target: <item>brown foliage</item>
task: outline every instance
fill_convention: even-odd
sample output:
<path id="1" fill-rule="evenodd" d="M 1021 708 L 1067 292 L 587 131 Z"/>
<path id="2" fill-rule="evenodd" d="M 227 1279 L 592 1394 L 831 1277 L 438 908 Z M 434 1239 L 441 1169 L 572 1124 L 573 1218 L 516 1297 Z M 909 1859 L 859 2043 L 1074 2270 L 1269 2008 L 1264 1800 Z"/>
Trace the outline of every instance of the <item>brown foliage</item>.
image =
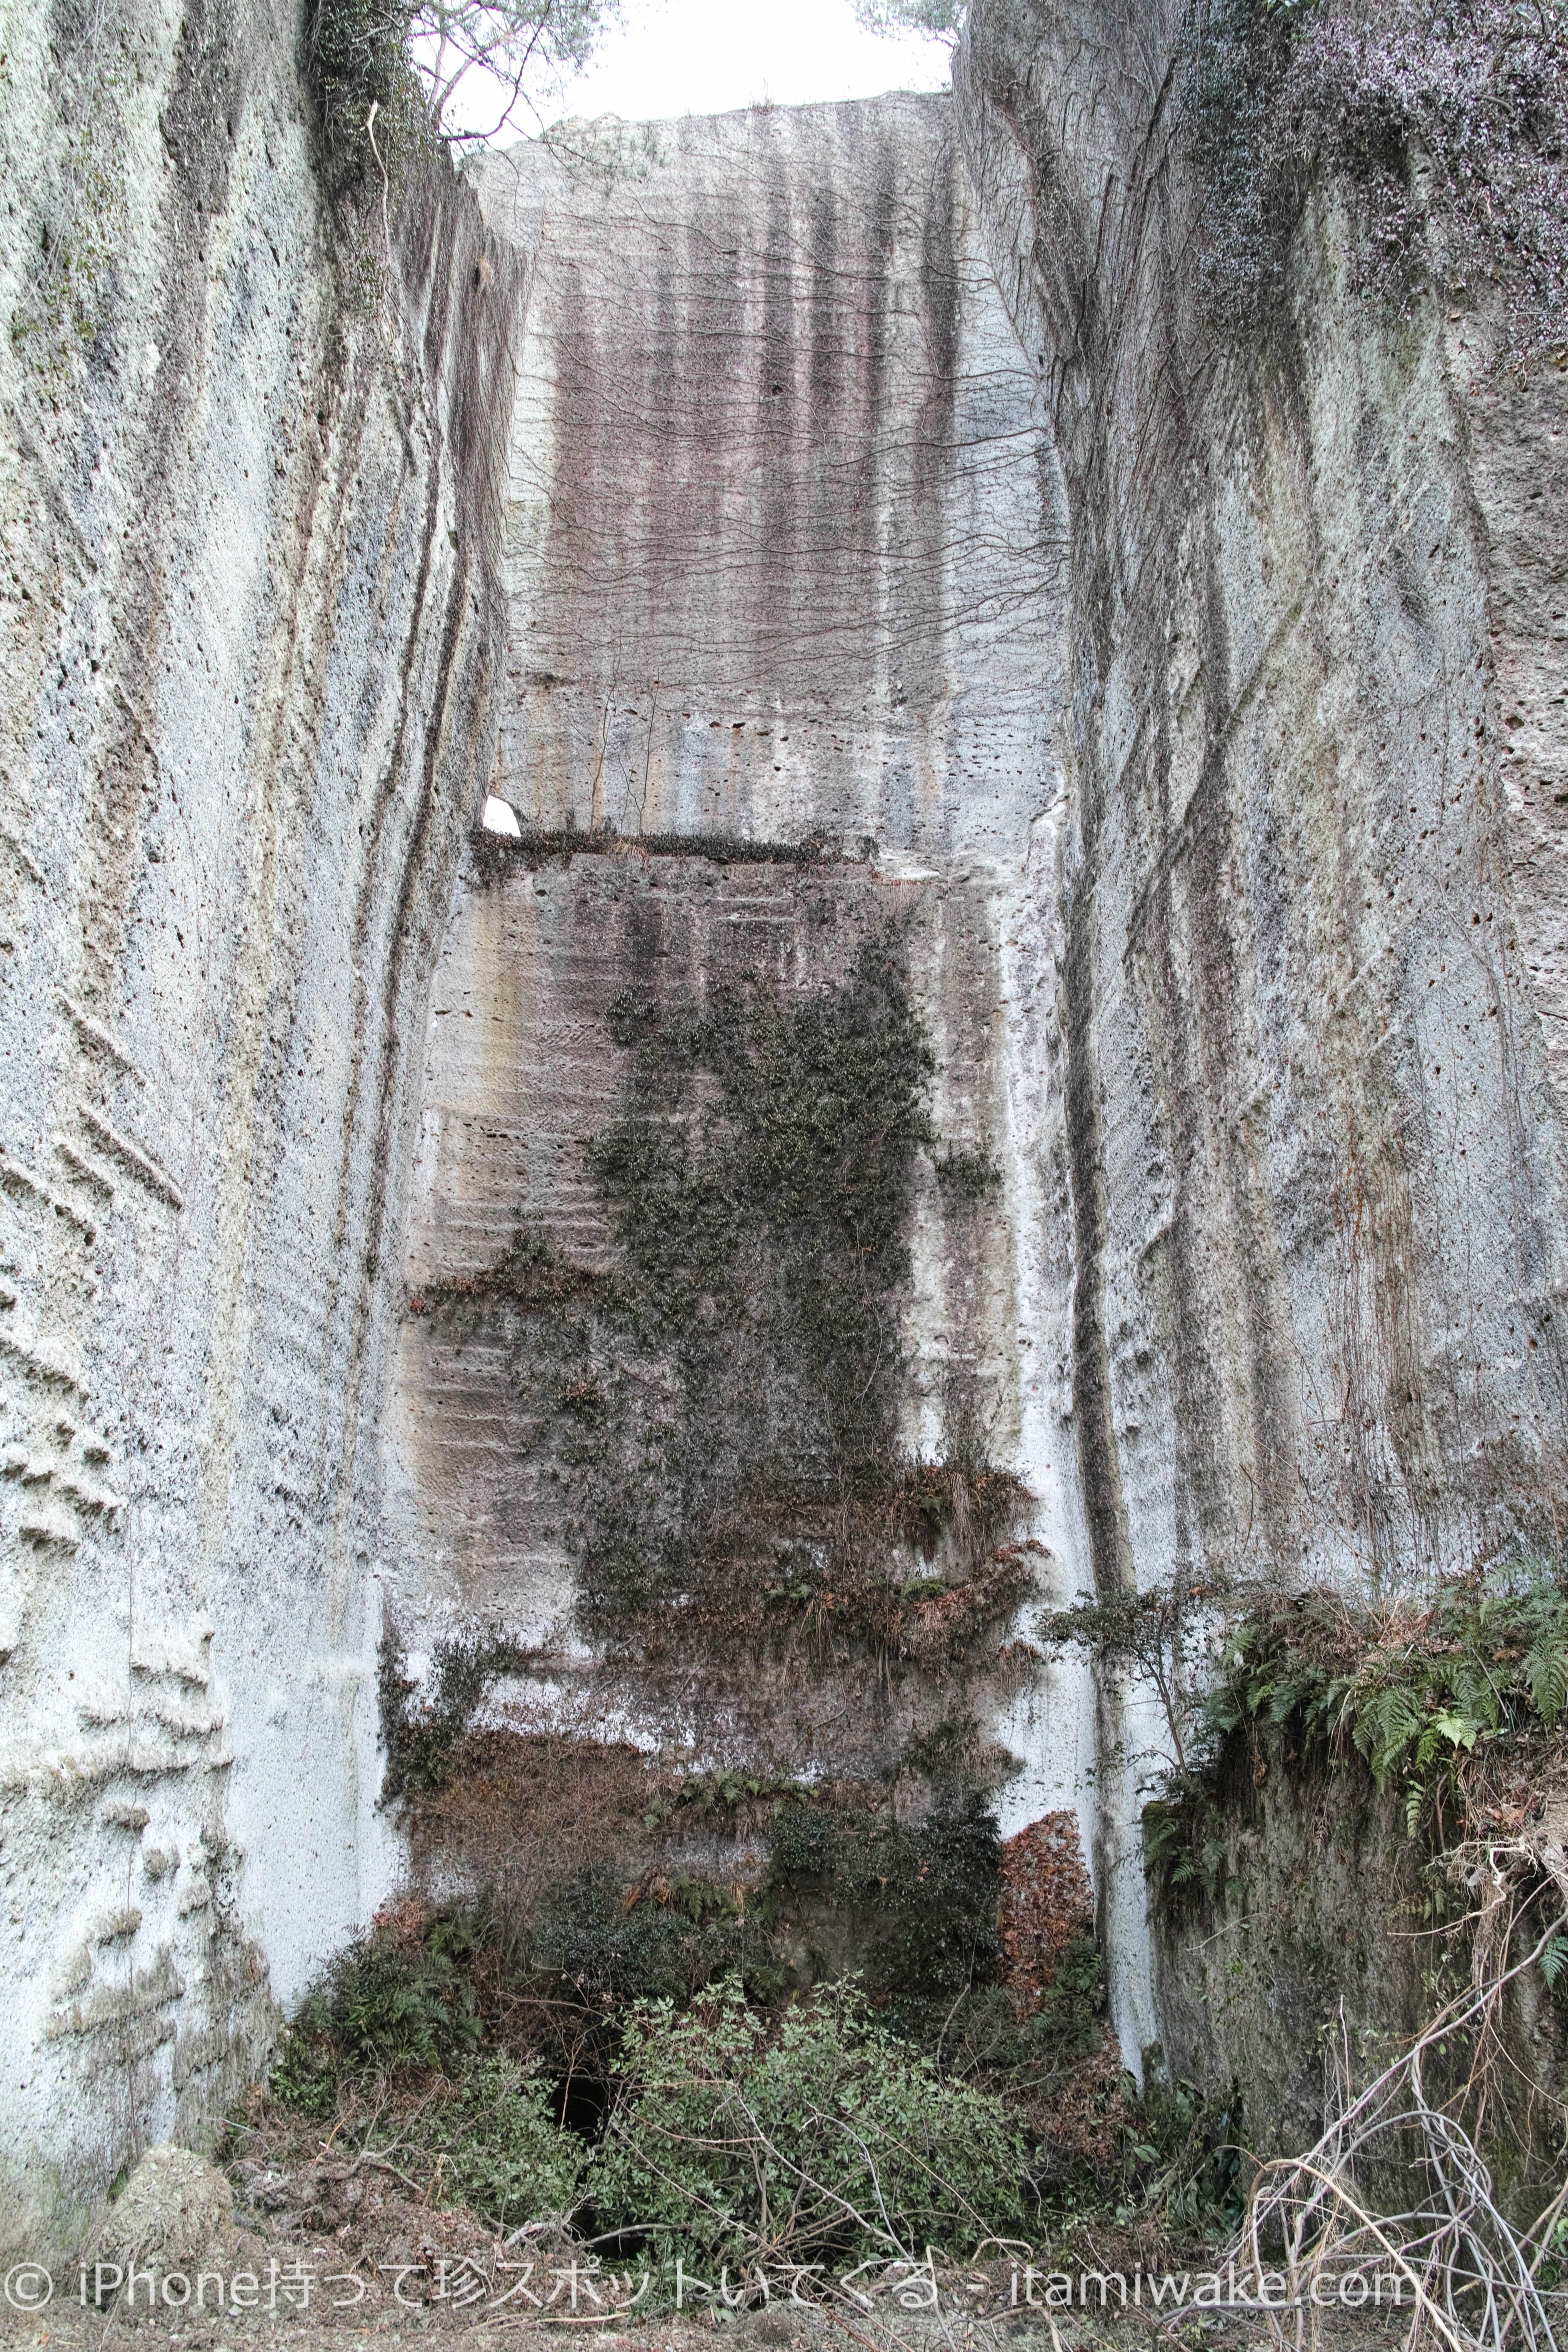
<path id="1" fill-rule="evenodd" d="M 998 1978 L 1012 1992 L 1016 2013 L 1021 2021 L 1037 2011 L 1044 1992 L 1056 1983 L 1062 1955 L 1070 1942 L 1094 1937 L 1093 1897 L 1073 1812 L 1051 1811 L 1004 1843 L 1001 1850 L 1003 1960 Z"/>
<path id="2" fill-rule="evenodd" d="M 406 1303 L 411 1317 L 432 1315 L 446 1307 L 510 1298 L 526 1309 L 549 1306 L 604 1286 L 607 1277 L 595 1269 L 563 1263 L 521 1244 L 514 1244 L 495 1265 L 469 1276 L 454 1276 L 423 1292 L 409 1292 Z"/>
<path id="3" fill-rule="evenodd" d="M 1070 1811 L 1051 1811 L 1002 1844 L 1001 1958 L 998 1973 L 1020 2023 L 1037 2014 L 1058 1981 L 1068 1948 L 1093 1943 L 1095 1906 L 1076 1818 Z M 1132 2114 L 1125 2095 L 1120 2049 L 1108 2018 L 1100 2026 L 1097 2045 L 1062 2069 L 1054 2069 L 1028 2100 L 1029 2121 L 1048 2171 L 1068 2177 L 1085 2171 L 1103 2179 L 1110 2168 Z"/>
<path id="4" fill-rule="evenodd" d="M 571 1872 L 616 1854 L 638 1836 L 647 1806 L 668 1778 L 633 1746 L 560 1732 L 522 1733 L 490 1728 L 465 1739 L 442 1786 L 411 1799 L 407 1817 L 413 1859 L 421 1874 L 458 1862 L 472 1884 L 490 1884 L 507 1915 L 529 1921 L 543 1890 Z"/>
<path id="5" fill-rule="evenodd" d="M 915 1509 L 906 1483 L 870 1501 L 829 1507 L 793 1503 L 753 1506 L 731 1531 L 735 1547 L 720 1546 L 702 1564 L 702 1575 L 678 1614 L 683 1645 L 697 1634 L 714 1652 L 748 1644 L 775 1652 L 804 1640 L 812 1649 L 844 1641 L 918 1666 L 937 1667 L 960 1660 L 984 1629 L 1008 1615 L 1034 1587 L 1032 1559 L 1045 1549 L 1034 1538 L 982 1550 L 987 1532 L 975 1490 L 984 1488 L 984 1514 L 1020 1512 L 1028 1498 L 1019 1482 L 1005 1472 L 988 1472 L 973 1476 L 927 1465 L 926 1476 L 943 1481 L 952 1515 L 953 1546 L 969 1572 L 893 1580 L 889 1572 L 889 1553 L 907 1541 L 902 1522 Z M 820 1582 L 796 1591 L 768 1591 L 759 1571 L 758 1539 L 771 1528 L 806 1540 L 828 1558 Z M 643 1656 L 654 1660 L 667 1654 L 676 1613 L 668 1603 L 647 1613 L 638 1629 Z"/>

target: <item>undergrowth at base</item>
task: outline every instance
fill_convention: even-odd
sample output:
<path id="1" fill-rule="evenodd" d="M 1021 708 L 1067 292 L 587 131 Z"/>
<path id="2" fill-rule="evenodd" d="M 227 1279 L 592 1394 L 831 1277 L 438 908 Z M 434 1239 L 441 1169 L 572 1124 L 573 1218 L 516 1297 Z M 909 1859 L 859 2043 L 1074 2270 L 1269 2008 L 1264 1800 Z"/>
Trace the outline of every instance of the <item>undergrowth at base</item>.
<path id="1" fill-rule="evenodd" d="M 1156 2079 L 1142 2105 L 1104 2046 L 1103 2000 L 1093 1943 L 1067 1959 L 1055 2001 L 1022 2019 L 1015 1992 L 993 1982 L 946 2006 L 946 2032 L 847 1977 L 780 1996 L 741 1972 L 738 1916 L 631 1906 L 605 1875 L 563 1887 L 558 1918 L 524 1956 L 510 1954 L 494 1909 L 438 1910 L 410 1901 L 395 1907 L 334 1963 L 288 2028 L 268 2083 L 235 2120 L 228 2152 L 280 2169 L 331 2152 L 338 2172 L 381 2166 L 416 2197 L 466 2208 L 497 2231 L 548 2217 L 634 2242 L 651 2231 L 667 2258 L 848 2262 L 895 2241 L 961 2252 L 986 2236 L 1136 2221 L 1145 2231 L 1214 2227 L 1230 2218 L 1235 2163 L 1224 2155 L 1231 2116 Z M 1055 2137 L 1041 2144 L 1042 2107 Z"/>
<path id="2" fill-rule="evenodd" d="M 1020 2231 L 1026 2220 L 1023 2136 L 999 2099 L 948 2080 L 872 2018 L 856 1984 L 838 1983 L 773 2024 L 752 2010 L 731 1979 L 683 2014 L 668 2003 L 639 2004 L 629 2015 L 621 2042 L 618 2089 L 587 2185 L 598 2213 L 635 2219 L 691 2261 L 705 2263 L 824 2263 L 839 2268 L 880 2253 L 920 2256 L 928 2243 L 966 2252 L 984 2238 Z"/>
<path id="3" fill-rule="evenodd" d="M 1144 2246 L 1234 2220 L 1236 2112 L 1153 2071 L 1140 2100 L 1110 2033 L 1091 1892 L 1072 1815 L 1052 1813 L 1005 1844 L 973 1780 L 987 1754 L 973 1721 L 957 1717 L 907 1743 L 897 1785 L 929 1792 L 925 1811 L 897 1819 L 882 1784 L 801 1785 L 737 1769 L 675 1776 L 633 1751 L 559 1737 L 479 1734 L 458 1750 L 448 1783 L 408 1799 L 404 1818 L 416 1853 L 433 1829 L 456 1832 L 472 1798 L 502 1803 L 511 1828 L 496 1884 L 479 1901 L 441 1907 L 412 1895 L 389 1909 L 326 1970 L 287 2029 L 266 2094 L 255 2094 L 236 2126 L 235 2149 L 252 2174 L 331 2161 L 340 2196 L 345 2168 L 387 2166 L 406 2195 L 462 2202 L 490 2229 L 552 2216 L 588 2234 L 653 2233 L 668 2257 L 847 2262 L 892 2238 L 919 2248 L 927 2234 L 954 2253 L 984 2236 L 1132 2228 Z M 669 1859 L 668 1841 L 685 1825 L 765 1849 L 749 1882 Z M 860 2195 L 874 2170 L 888 2210 L 868 2214 Z"/>

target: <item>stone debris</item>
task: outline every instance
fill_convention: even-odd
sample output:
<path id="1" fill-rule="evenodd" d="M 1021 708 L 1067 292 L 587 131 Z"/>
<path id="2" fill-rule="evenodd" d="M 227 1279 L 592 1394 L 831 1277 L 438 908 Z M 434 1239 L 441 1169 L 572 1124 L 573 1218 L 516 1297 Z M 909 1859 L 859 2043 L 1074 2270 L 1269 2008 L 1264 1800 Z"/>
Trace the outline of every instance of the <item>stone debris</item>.
<path id="1" fill-rule="evenodd" d="M 266 2254 L 265 2240 L 236 2222 L 234 2189 L 223 2173 L 197 2153 L 170 2143 L 152 2147 L 139 2159 L 110 2210 L 85 2260 L 90 2272 L 95 2264 L 148 2271 L 158 2284 L 169 2273 L 193 2274 L 201 2268 L 229 2270 L 241 2261 Z"/>

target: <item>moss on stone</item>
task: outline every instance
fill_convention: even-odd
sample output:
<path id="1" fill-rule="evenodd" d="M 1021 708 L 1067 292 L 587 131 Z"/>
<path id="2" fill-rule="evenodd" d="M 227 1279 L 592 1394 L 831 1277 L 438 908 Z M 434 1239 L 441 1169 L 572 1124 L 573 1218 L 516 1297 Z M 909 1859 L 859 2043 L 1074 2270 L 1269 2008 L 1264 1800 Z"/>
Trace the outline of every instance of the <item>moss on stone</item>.
<path id="1" fill-rule="evenodd" d="M 546 1407 L 533 1444 L 545 1481 L 560 1499 L 555 1534 L 577 1564 L 580 1628 L 592 1638 L 668 1640 L 676 1617 L 690 1639 L 770 1638 L 788 1626 L 899 1647 L 904 1633 L 947 1656 L 1027 1588 L 1029 1561 L 1003 1544 L 1026 1513 L 1026 1491 L 961 1430 L 946 1461 L 910 1463 L 900 1452 L 898 1421 L 905 1362 L 900 1337 L 918 1156 L 935 1142 L 926 1099 L 934 1060 L 907 987 L 900 935 L 891 926 L 864 943 L 846 972 L 796 996 L 762 982 L 730 982 L 663 1007 L 628 988 L 608 1007 L 612 1034 L 629 1060 L 622 1108 L 589 1145 L 589 1169 L 620 1248 L 613 1275 L 567 1265 L 526 1227 L 492 1269 L 414 1297 L 410 1307 L 500 1340 L 520 1393 Z"/>

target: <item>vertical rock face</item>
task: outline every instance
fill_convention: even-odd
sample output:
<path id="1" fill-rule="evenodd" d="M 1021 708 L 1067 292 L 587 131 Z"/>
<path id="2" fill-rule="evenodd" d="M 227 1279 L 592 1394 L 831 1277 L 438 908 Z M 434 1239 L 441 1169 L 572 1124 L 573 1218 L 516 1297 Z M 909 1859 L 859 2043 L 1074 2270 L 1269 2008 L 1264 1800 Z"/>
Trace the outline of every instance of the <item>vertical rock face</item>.
<path id="1" fill-rule="evenodd" d="M 896 1789 L 912 1742 L 978 1731 L 1006 1820 L 1021 1824 L 1072 1794 L 1083 1705 L 1079 1684 L 997 1659 L 1029 1580 L 1074 1583 L 1082 1549 L 1075 1468 L 1061 1422 L 1070 1281 L 1055 1013 L 1059 924 L 1060 490 L 1035 380 L 997 299 L 944 98 L 900 98 L 655 126 L 573 125 L 484 167 L 485 207 L 531 266 L 506 533 L 510 664 L 496 785 L 522 832 L 476 843 L 437 973 L 407 1264 L 411 1302 L 389 1434 L 389 1587 L 416 1720 L 466 1693 L 449 1732 L 475 1719 L 631 1737 L 686 1762 Z"/>
<path id="2" fill-rule="evenodd" d="M 646 126 L 576 124 L 489 164 L 481 188 L 489 215 L 534 268 L 516 422 L 507 560 L 511 619 L 502 788 L 533 824 L 630 833 L 728 829 L 759 839 L 821 835 L 837 847 L 1019 859 L 1048 773 L 1050 709 L 1038 689 L 1054 656 L 1058 502 L 1036 386 L 995 297 L 945 97 L 893 99 Z"/>
<path id="3" fill-rule="evenodd" d="M 1192 167 L 1151 110 L 1176 47 L 1177 18 L 996 4 L 977 9 L 958 74 L 966 142 L 1014 317 L 1050 384 L 1071 514 L 1074 885 L 1064 989 L 1080 1297 L 1074 1334 L 1082 1451 L 1101 1582 L 1209 1560 L 1392 1576 L 1517 1541 L 1551 1543 L 1563 1489 L 1563 1141 L 1559 1079 L 1564 753 L 1562 700 L 1550 698 L 1562 567 L 1546 545 L 1568 465 L 1562 375 L 1547 367 L 1520 397 L 1485 388 L 1484 322 L 1394 321 L 1351 289 L 1346 223 L 1324 190 L 1296 231 L 1284 312 L 1254 335 L 1229 337 L 1205 310 L 1192 263 Z"/>
<path id="4" fill-rule="evenodd" d="M 1205 306 L 1194 260 L 1198 190 L 1172 124 L 1180 11 L 979 0 L 955 74 L 964 143 L 1011 315 L 1050 393 L 1070 517 L 1070 836 L 1061 1013 L 1075 1242 L 1072 1386 L 1084 1500 L 1100 1590 L 1228 1568 L 1263 1577 L 1400 1579 L 1519 1548 L 1557 1552 L 1564 1489 L 1563 924 L 1568 761 L 1560 677 L 1568 415 L 1563 374 L 1547 366 L 1517 391 L 1489 375 L 1484 318 L 1394 317 L 1352 290 L 1352 226 L 1322 186 L 1294 231 L 1279 314 L 1257 333 L 1229 334 Z"/>
<path id="5" fill-rule="evenodd" d="M 367 1563 L 384 1301 L 395 1277 L 409 1066 L 459 840 L 494 753 L 489 686 L 500 658 L 494 431 L 508 411 L 518 275 L 449 173 L 433 173 L 358 245 L 340 243 L 318 192 L 291 9 L 231 8 L 13 11 L 4 65 L 5 697 L 0 742 L 0 974 L 6 1038 L 0 1123 L 0 1529 L 5 1933 L 0 2233 L 36 2252 L 149 2138 L 199 2137 L 257 2064 L 275 2011 L 361 1914 L 378 1778 L 366 1669 L 376 1622 Z M 339 268 L 371 260 L 382 282 L 368 308 L 344 304 Z"/>
<path id="6" fill-rule="evenodd" d="M 666 1332 L 637 1371 L 592 1312 L 539 1343 L 541 1298 L 637 1273 L 626 1152 L 736 1115 L 735 1071 L 700 1024 L 750 987 L 752 1006 L 825 1005 L 888 919 L 933 1057 L 932 1126 L 910 1184 L 909 1279 L 889 1288 L 902 1457 L 950 1463 L 964 1425 L 1029 1489 L 1058 1591 L 1240 1576 L 1394 1580 L 1552 1538 L 1563 1497 L 1563 1139 L 1558 1077 L 1562 709 L 1546 646 L 1560 627 L 1561 388 L 1489 392 L 1482 321 L 1390 321 L 1352 288 L 1352 229 L 1323 190 L 1295 230 L 1282 313 L 1263 331 L 1223 331 L 1203 306 L 1190 159 L 1155 103 L 1176 58 L 1176 11 L 1106 18 L 980 0 L 958 63 L 959 170 L 947 100 L 904 100 L 663 127 L 581 126 L 488 167 L 486 205 L 531 261 L 507 541 L 510 662 L 497 785 L 523 828 L 466 871 L 437 986 L 409 1265 L 416 1315 L 399 1359 L 396 1612 L 417 1652 L 480 1620 L 501 1628 L 512 1721 L 542 1721 L 584 1664 L 612 1657 L 619 1725 L 706 1756 L 887 1772 L 934 1700 L 916 1676 L 885 1718 L 820 1674 L 715 1677 L 670 1617 L 678 1696 L 601 1611 L 617 1536 L 595 1481 L 663 1498 L 633 1545 L 667 1547 L 666 1601 L 689 1612 L 713 1556 L 754 1601 L 791 1589 L 786 1554 L 842 1582 L 832 1548 L 778 1528 L 769 1447 L 820 1466 L 843 1433 L 741 1407 L 784 1379 L 778 1354 L 731 1349 L 712 1378 Z M 1129 2055 L 1152 2035 L 1131 1751 L 1162 1736 L 1110 1685 L 1098 1696 L 1095 1872 Z M 1018 1696 L 972 1685 L 963 1698 L 1031 1763 L 1003 1804 L 1022 1821 L 1073 1792 L 1085 1694 L 1059 1675 Z M 956 1150 L 1000 1177 L 959 1220 L 937 1181 Z M 734 1476 L 656 1437 L 655 1392 L 675 1423 L 711 1429 Z M 631 1382 L 646 1400 L 585 1444 L 562 1422 Z M 759 1284 L 704 1295 L 721 1327 Z"/>
<path id="7" fill-rule="evenodd" d="M 860 1792 L 860 1860 L 934 1817 L 971 1902 L 977 1797 L 1066 1853 L 1095 1757 L 1093 1867 L 1128 2054 L 1151 2036 L 1130 1706 L 1017 1643 L 1026 1596 L 1242 1574 L 1392 1578 L 1554 1538 L 1563 1503 L 1564 717 L 1563 378 L 1499 389 L 1479 321 L 1418 315 L 1394 329 L 1351 291 L 1350 226 L 1321 190 L 1294 232 L 1281 316 L 1251 340 L 1215 334 L 1193 269 L 1194 192 L 1168 125 L 1176 11 L 976 0 L 956 93 L 656 126 L 575 125 L 483 167 L 481 200 L 441 172 L 334 228 L 319 195 L 288 11 L 72 7 L 22 11 L 0 66 L 6 193 L 5 703 L 0 718 L 0 1664 L 5 1704 L 0 2209 L 21 2245 L 79 2213 L 144 2138 L 198 2137 L 261 2053 L 275 2013 L 405 1867 L 460 1884 L 485 1792 L 460 1785 L 468 1730 L 543 1728 Z M 447 1777 L 407 1855 L 377 1798 Z M 471 830 L 487 783 L 514 812 L 510 837 Z M 737 1884 L 759 1860 L 702 1832 Z"/>

